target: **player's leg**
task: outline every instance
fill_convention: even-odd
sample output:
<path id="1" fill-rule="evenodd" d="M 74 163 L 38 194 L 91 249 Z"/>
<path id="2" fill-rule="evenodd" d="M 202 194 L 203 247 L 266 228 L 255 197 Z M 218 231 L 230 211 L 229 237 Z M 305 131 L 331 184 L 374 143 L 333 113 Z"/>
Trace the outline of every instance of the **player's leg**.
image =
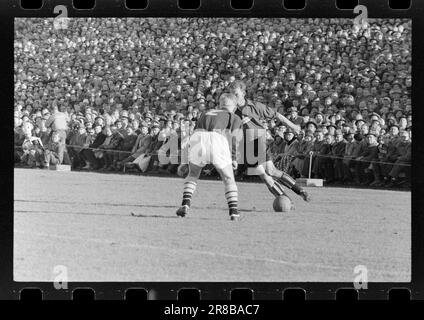
<path id="1" fill-rule="evenodd" d="M 184 181 L 183 197 L 181 207 L 177 210 L 176 214 L 181 217 L 184 217 L 188 212 L 191 205 L 192 196 L 196 189 L 198 179 L 201 173 L 202 167 L 189 162 L 189 172 L 187 176 Z"/>
<path id="2" fill-rule="evenodd" d="M 310 201 L 310 197 L 308 193 L 300 186 L 297 184 L 295 179 L 293 178 L 288 174 L 276 168 L 274 164 L 271 160 L 267 160 L 265 164 L 265 172 L 269 175 L 278 179 L 279 182 L 290 189 L 294 192 L 299 195 L 306 201 Z"/>
<path id="3" fill-rule="evenodd" d="M 267 186 L 270 192 L 276 197 L 283 195 L 287 195 L 284 190 L 283 186 L 277 181 L 273 179 L 270 175 L 267 174 L 265 169 L 263 165 L 258 165 L 258 166 L 254 168 L 254 169 L 256 173 L 260 178 Z"/>
<path id="4" fill-rule="evenodd" d="M 225 195 L 228 205 L 229 213 L 231 220 L 236 220 L 240 217 L 238 210 L 238 189 L 235 181 L 233 169 L 231 165 L 229 165 L 221 169 L 216 168 L 221 177 L 225 187 Z"/>

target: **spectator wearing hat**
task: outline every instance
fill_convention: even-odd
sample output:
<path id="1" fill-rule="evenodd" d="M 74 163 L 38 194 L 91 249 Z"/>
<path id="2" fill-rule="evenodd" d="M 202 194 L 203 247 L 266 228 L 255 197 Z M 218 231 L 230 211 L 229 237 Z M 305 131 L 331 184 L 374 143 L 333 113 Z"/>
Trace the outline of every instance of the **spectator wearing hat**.
<path id="1" fill-rule="evenodd" d="M 24 123 L 22 126 L 22 130 L 25 138 L 22 144 L 22 152 L 20 160 L 24 165 L 32 168 L 41 166 L 43 161 L 43 154 L 44 152 L 43 145 L 40 138 L 32 136 L 32 126 L 28 123 Z"/>
<path id="2" fill-rule="evenodd" d="M 360 143 L 363 138 L 359 133 L 353 134 L 355 133 L 351 132 L 345 135 L 346 144 L 344 153 L 343 158 L 343 174 L 345 183 L 352 183 L 353 179 L 352 171 L 354 170 L 354 161 L 353 159 L 357 157 L 359 153 L 360 149 Z"/>
<path id="3" fill-rule="evenodd" d="M 159 170 L 160 166 L 158 155 L 158 153 L 165 140 L 166 139 L 159 139 L 160 128 L 159 123 L 156 123 L 152 126 L 150 136 L 151 134 L 151 141 L 148 150 L 148 154 L 151 155 L 151 158 L 149 166 L 150 171 L 156 172 Z"/>
<path id="4" fill-rule="evenodd" d="M 308 177 L 303 175 L 304 173 L 304 169 L 303 171 L 305 160 L 305 159 L 309 159 L 309 153 L 312 151 L 314 143 L 313 142 L 314 136 L 312 131 L 308 130 L 307 130 L 303 138 L 299 143 L 297 153 L 293 162 L 293 165 L 296 171 L 300 177 L 304 178 Z"/>
<path id="5" fill-rule="evenodd" d="M 311 132 L 313 135 L 318 128 L 318 125 L 314 122 L 316 121 L 308 121 L 305 125 L 305 130 L 307 130 Z"/>
<path id="6" fill-rule="evenodd" d="M 119 152 L 115 152 L 113 161 L 113 165 L 111 170 L 119 170 L 119 162 L 120 162 L 126 158 L 127 158 L 133 149 L 138 137 L 133 128 L 131 127 L 127 127 L 126 132 L 126 134 L 122 140 L 118 148 Z M 140 132 L 141 134 L 141 129 Z"/>
<path id="7" fill-rule="evenodd" d="M 377 172 L 373 170 L 372 162 L 378 161 L 378 144 L 377 137 L 375 133 L 367 133 L 365 140 L 367 143 L 367 148 L 361 153 L 359 155 L 356 159 L 355 173 L 355 177 L 356 183 L 363 185 L 369 185 L 372 181 L 376 180 Z"/>
<path id="8" fill-rule="evenodd" d="M 109 127 L 111 135 L 110 136 L 110 140 L 108 135 L 103 144 L 98 148 L 104 150 L 103 155 L 103 166 L 102 170 L 107 170 L 111 171 L 114 170 L 114 158 L 117 153 L 119 147 L 124 138 L 124 137 L 114 124 Z"/>
<path id="9" fill-rule="evenodd" d="M 275 137 L 270 146 L 270 151 L 273 156 L 273 159 L 274 163 L 278 163 L 281 159 L 282 155 L 284 152 L 284 145 L 285 147 L 284 138 L 284 133 L 281 129 L 283 128 L 279 127 L 276 130 Z"/>
<path id="10" fill-rule="evenodd" d="M 280 167 L 286 172 L 292 176 L 294 176 L 294 171 L 295 169 L 293 165 L 293 162 L 296 157 L 298 153 L 299 144 L 299 140 L 296 138 L 296 134 L 294 130 L 288 127 L 284 133 L 284 144 L 282 160 L 282 164 Z"/>
<path id="11" fill-rule="evenodd" d="M 89 145 L 89 138 L 85 128 L 83 125 L 79 125 L 74 127 L 74 130 L 76 130 L 76 133 L 72 135 L 72 136 L 69 142 L 70 145 L 67 148 L 71 160 L 71 164 L 73 168 L 80 168 L 82 167 L 84 163 L 80 156 L 80 153 L 83 148 L 84 147 Z"/>
<path id="12" fill-rule="evenodd" d="M 338 128 L 335 132 L 335 142 L 332 148 L 331 153 L 331 154 L 334 158 L 334 182 L 338 182 L 341 183 L 343 182 L 345 177 L 344 174 L 343 164 L 344 156 L 346 148 L 346 142 L 343 135 L 342 131 Z"/>
<path id="13" fill-rule="evenodd" d="M 409 133 L 404 130 L 400 132 L 400 136 L 401 140 L 398 145 L 398 156 L 389 174 L 390 180 L 387 186 L 389 187 L 398 186 L 400 185 L 401 181 L 399 181 L 399 176 L 401 172 L 405 172 L 407 177 L 406 182 L 410 182 L 410 175 L 411 153 L 411 143 Z"/>
<path id="14" fill-rule="evenodd" d="M 369 186 L 374 186 L 376 187 L 383 186 L 388 183 L 389 173 L 392 167 L 390 164 L 386 164 L 389 162 L 388 157 L 388 145 L 390 141 L 390 135 L 382 136 L 380 135 L 378 138 L 378 161 L 372 164 L 375 175 L 375 181 Z"/>
<path id="15" fill-rule="evenodd" d="M 94 127 L 94 132 L 95 136 L 93 142 L 87 147 L 89 148 L 84 148 L 80 153 L 81 159 L 87 164 L 81 169 L 88 170 L 95 170 L 99 168 L 100 164 L 98 160 L 98 157 L 95 156 L 95 150 L 100 147 L 99 146 L 103 144 L 106 138 L 106 134 L 104 132 L 103 134 L 103 129 L 100 124 L 95 124 Z"/>
<path id="16" fill-rule="evenodd" d="M 324 179 L 328 183 L 332 183 L 334 180 L 334 162 L 331 156 L 334 142 L 334 136 L 327 132 L 324 137 L 324 141 L 320 148 L 316 161 L 314 163 L 314 172 L 316 177 Z"/>
<path id="17" fill-rule="evenodd" d="M 298 115 L 298 108 L 295 106 L 293 106 L 288 110 L 290 114 L 289 115 L 288 119 L 300 127 L 303 127 L 304 125 L 304 119 Z"/>
<path id="18" fill-rule="evenodd" d="M 148 153 L 152 138 L 152 137 L 149 133 L 149 129 L 146 125 L 142 125 L 141 128 L 141 134 L 138 136 L 129 156 L 117 163 L 117 165 L 118 169 L 122 169 L 127 163 L 131 163 L 137 158 L 144 154 Z M 136 167 L 135 165 L 132 167 Z"/>
<path id="19" fill-rule="evenodd" d="M 312 150 L 311 150 L 313 155 L 312 158 L 312 170 L 311 175 L 316 176 L 317 174 L 315 169 L 316 163 L 317 158 L 324 143 L 325 143 L 324 138 L 324 134 L 322 130 L 318 129 L 317 131 L 316 129 L 314 136 L 315 136 L 314 143 Z M 309 171 L 310 159 L 308 156 L 305 160 L 304 165 L 302 172 L 303 177 L 304 176 L 308 176 L 309 175 Z"/>

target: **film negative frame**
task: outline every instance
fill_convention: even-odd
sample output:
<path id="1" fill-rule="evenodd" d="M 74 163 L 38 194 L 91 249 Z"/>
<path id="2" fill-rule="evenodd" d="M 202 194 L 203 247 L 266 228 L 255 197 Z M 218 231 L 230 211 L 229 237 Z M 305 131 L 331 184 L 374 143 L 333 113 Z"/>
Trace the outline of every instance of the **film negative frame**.
<path id="1" fill-rule="evenodd" d="M 220 283 L 202 282 L 164 282 L 128 283 L 112 282 L 108 283 L 70 282 L 67 290 L 56 290 L 51 282 L 13 282 L 13 158 L 6 153 L 1 153 L 2 171 L 1 186 L 4 191 L 0 201 L 0 299 L 19 299 L 21 290 L 25 288 L 38 288 L 42 291 L 43 299 L 72 299 L 72 292 L 78 288 L 90 288 L 95 291 L 95 299 L 124 299 L 126 290 L 132 288 L 155 289 L 161 299 L 177 299 L 179 290 L 183 288 L 194 288 L 200 290 L 200 299 L 229 299 L 231 290 L 239 288 L 247 288 L 252 290 L 254 299 L 264 299 L 281 300 L 285 289 L 296 288 L 304 289 L 306 299 L 334 299 L 338 290 L 344 288 L 353 289 L 353 283 L 322 282 L 274 283 L 255 283 L 227 282 Z M 233 10 L 229 0 L 202 0 L 199 10 L 184 10 L 179 8 L 176 0 L 149 0 L 147 9 L 140 10 L 131 10 L 126 8 L 124 0 L 115 1 L 97 0 L 93 10 L 80 10 L 73 8 L 72 0 L 44 0 L 42 9 L 36 10 L 21 9 L 19 0 L 5 0 L 0 2 L 0 33 L 3 46 L 1 52 L 0 69 L 3 75 L 0 79 L 2 104 L 13 105 L 13 67 L 14 17 L 56 17 L 55 6 L 66 5 L 69 17 L 249 17 L 302 18 L 355 18 L 354 10 L 342 10 L 337 8 L 334 0 L 306 0 L 306 7 L 302 10 L 288 10 L 283 7 L 283 0 L 255 0 L 252 8 L 247 10 Z M 422 211 L 424 201 L 420 194 L 424 186 L 420 179 L 423 175 L 421 165 L 424 161 L 424 146 L 420 142 L 423 123 L 417 120 L 414 125 L 412 192 L 412 248 L 411 283 L 368 283 L 368 290 L 358 290 L 358 299 L 387 299 L 390 290 L 396 288 L 404 288 L 409 290 L 412 299 L 424 299 L 424 221 Z M 420 101 L 420 93 L 424 91 L 424 82 L 422 76 L 424 72 L 424 62 L 419 54 L 424 51 L 424 40 L 422 36 L 424 29 L 424 6 L 421 1 L 413 0 L 410 8 L 406 10 L 394 10 L 389 8 L 388 0 L 359 0 L 359 4 L 367 6 L 369 18 L 405 18 L 412 19 L 412 73 L 413 83 L 412 100 L 414 117 L 418 119 L 424 113 L 418 105 Z M 5 133 L 2 137 L 3 145 L 13 150 L 12 140 L 11 117 L 2 118 L 1 126 Z"/>

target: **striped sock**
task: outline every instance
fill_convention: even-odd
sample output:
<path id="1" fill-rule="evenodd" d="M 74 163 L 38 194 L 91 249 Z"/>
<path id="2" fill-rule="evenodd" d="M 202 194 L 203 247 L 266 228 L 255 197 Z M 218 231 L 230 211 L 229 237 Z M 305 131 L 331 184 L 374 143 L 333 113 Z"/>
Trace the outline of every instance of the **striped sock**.
<path id="1" fill-rule="evenodd" d="M 229 209 L 237 209 L 238 207 L 238 192 L 237 187 L 235 183 L 225 184 L 225 195 L 228 205 Z"/>
<path id="2" fill-rule="evenodd" d="M 184 183 L 183 198 L 182 205 L 186 205 L 190 207 L 191 203 L 192 196 L 196 188 L 197 183 L 193 181 L 187 180 Z"/>
<path id="3" fill-rule="evenodd" d="M 272 194 L 276 197 L 280 196 L 284 194 L 284 190 L 282 186 L 276 181 L 274 179 L 274 184 L 270 187 L 268 188 Z"/>
<path id="4" fill-rule="evenodd" d="M 278 181 L 287 187 L 291 189 L 295 186 L 296 182 L 297 181 L 288 174 L 284 172 L 282 172 L 282 176 L 278 179 Z"/>

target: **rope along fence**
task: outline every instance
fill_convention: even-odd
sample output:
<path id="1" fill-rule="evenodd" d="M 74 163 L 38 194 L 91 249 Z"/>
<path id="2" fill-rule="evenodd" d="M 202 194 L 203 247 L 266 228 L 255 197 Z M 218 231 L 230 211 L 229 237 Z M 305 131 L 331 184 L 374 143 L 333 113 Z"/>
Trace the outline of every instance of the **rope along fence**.
<path id="1" fill-rule="evenodd" d="M 362 162 L 371 164 L 390 165 L 395 165 L 400 166 L 411 167 L 411 163 L 393 162 L 388 162 L 386 161 L 359 159 L 347 157 L 342 157 L 331 155 L 324 155 L 310 152 L 309 154 L 302 154 L 299 156 L 310 157 L 319 157 L 332 159 L 339 160 L 348 160 L 358 162 Z M 73 148 L 80 151 L 85 150 L 91 150 L 94 152 L 105 152 L 127 154 L 128 156 L 138 151 L 136 150 L 135 152 L 131 151 L 118 150 L 98 148 L 86 147 L 78 145 L 74 145 L 66 144 L 66 148 Z M 297 156 L 289 154 L 281 153 L 275 156 L 281 157 L 279 164 L 281 170 L 286 171 L 290 165 L 290 164 Z M 143 153 L 147 156 L 157 155 L 162 152 L 160 149 L 156 152 Z M 178 154 L 171 154 L 166 157 L 170 158 L 177 158 L 181 156 L 179 152 Z M 22 146 L 15 146 L 15 149 L 22 149 Z"/>

